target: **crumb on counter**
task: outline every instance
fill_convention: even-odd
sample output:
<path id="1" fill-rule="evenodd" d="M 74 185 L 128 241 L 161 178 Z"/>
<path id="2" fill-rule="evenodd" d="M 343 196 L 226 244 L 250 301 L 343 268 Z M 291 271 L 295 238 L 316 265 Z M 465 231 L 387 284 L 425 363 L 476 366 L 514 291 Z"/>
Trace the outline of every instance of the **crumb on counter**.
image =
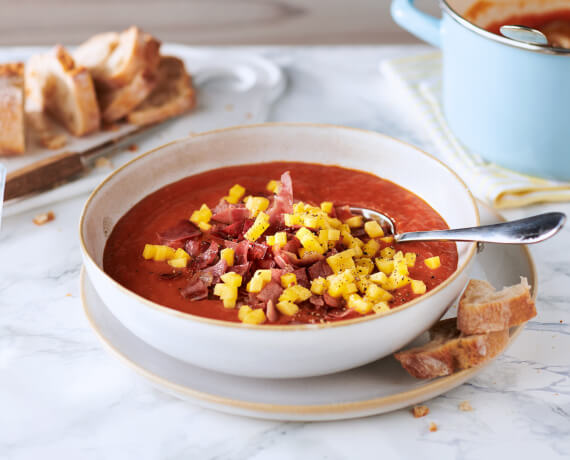
<path id="1" fill-rule="evenodd" d="M 39 226 L 43 225 L 55 219 L 55 214 L 51 211 L 37 215 L 33 220 L 33 223 Z"/>
<path id="2" fill-rule="evenodd" d="M 72 297 L 72 294 L 70 293 L 68 293 L 64 296 L 68 297 Z"/>
<path id="3" fill-rule="evenodd" d="M 436 432 L 438 429 L 438 427 L 436 423 L 434 422 L 430 422 L 429 427 L 429 431 L 432 432 Z"/>
<path id="4" fill-rule="evenodd" d="M 428 413 L 429 415 L 429 409 L 428 407 L 424 405 L 419 405 L 421 406 L 414 406 L 412 410 L 412 413 L 415 418 L 425 417 Z"/>
<path id="5" fill-rule="evenodd" d="M 129 145 L 128 150 L 131 152 L 137 152 L 139 148 L 137 144 L 133 143 L 134 144 Z"/>
<path id="6" fill-rule="evenodd" d="M 474 408 L 470 405 L 469 401 L 462 401 L 458 406 L 461 411 L 472 411 L 473 409 Z"/>
<path id="7" fill-rule="evenodd" d="M 95 160 L 95 167 L 98 168 L 112 168 L 112 163 L 107 157 L 103 156 L 104 157 L 100 157 Z"/>
<path id="8" fill-rule="evenodd" d="M 229 112 L 233 111 L 234 107 L 234 105 L 232 104 L 226 104 L 225 106 L 225 110 Z"/>
<path id="9" fill-rule="evenodd" d="M 249 119 L 253 118 L 253 114 L 251 112 L 247 112 L 245 115 L 246 119 Z"/>

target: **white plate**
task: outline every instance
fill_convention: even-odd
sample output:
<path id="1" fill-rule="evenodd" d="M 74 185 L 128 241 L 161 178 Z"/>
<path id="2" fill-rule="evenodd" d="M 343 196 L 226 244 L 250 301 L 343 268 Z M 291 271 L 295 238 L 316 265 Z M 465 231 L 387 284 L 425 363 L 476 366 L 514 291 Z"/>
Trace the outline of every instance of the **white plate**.
<path id="1" fill-rule="evenodd" d="M 86 315 L 98 337 L 113 353 L 156 387 L 168 393 L 201 406 L 228 413 L 269 419 L 309 421 L 347 419 L 388 412 L 430 399 L 458 386 L 481 371 L 484 366 L 463 371 L 450 376 L 427 381 L 417 380 L 408 375 L 391 356 L 359 368 L 331 375 L 310 378 L 274 380 L 245 378 L 218 373 L 199 368 L 173 358 L 153 348 L 129 332 L 110 312 L 98 296 L 84 271 L 81 272 L 81 296 Z M 486 249 L 476 257 L 472 277 L 488 280 L 497 287 L 518 283 L 520 275 L 527 277 L 536 297 L 536 275 L 529 251 L 523 246 L 487 245 Z M 482 224 L 498 222 L 500 218 L 487 207 L 480 205 Z M 510 342 L 516 338 L 523 326 L 512 328 Z M 421 337 L 415 343 L 425 341 L 427 337 Z"/>

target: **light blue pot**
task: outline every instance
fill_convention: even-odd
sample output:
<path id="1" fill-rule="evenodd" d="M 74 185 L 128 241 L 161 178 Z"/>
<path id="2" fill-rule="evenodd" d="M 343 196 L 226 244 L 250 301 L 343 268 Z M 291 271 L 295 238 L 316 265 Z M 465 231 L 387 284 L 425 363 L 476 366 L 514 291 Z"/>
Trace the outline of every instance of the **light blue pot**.
<path id="1" fill-rule="evenodd" d="M 397 23 L 420 38 L 442 49 L 443 61 L 443 108 L 448 124 L 458 139 L 472 151 L 490 161 L 511 169 L 534 175 L 539 175 L 570 181 L 570 51 L 519 43 L 488 32 L 472 24 L 457 14 L 445 0 L 441 0 L 442 19 L 437 19 L 414 8 L 414 0 L 392 0 L 392 16 Z"/>

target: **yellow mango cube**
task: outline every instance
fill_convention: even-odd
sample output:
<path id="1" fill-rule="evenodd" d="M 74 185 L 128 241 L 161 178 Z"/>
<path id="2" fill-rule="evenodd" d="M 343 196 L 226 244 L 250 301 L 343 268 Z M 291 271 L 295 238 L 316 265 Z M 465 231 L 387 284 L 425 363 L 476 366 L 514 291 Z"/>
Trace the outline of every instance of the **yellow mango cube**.
<path id="1" fill-rule="evenodd" d="M 370 239 L 367 243 L 366 242 L 362 248 L 362 250 L 363 254 L 369 257 L 374 257 L 378 251 L 380 247 L 380 244 L 375 240 L 374 239 Z"/>
<path id="2" fill-rule="evenodd" d="M 363 298 L 357 294 L 353 294 L 348 297 L 347 304 L 348 307 L 353 309 L 359 313 L 364 315 L 372 311 L 373 304 Z"/>
<path id="3" fill-rule="evenodd" d="M 260 212 L 257 216 L 253 224 L 247 231 L 244 235 L 244 238 L 252 242 L 257 240 L 269 227 L 269 216 L 263 212 Z"/>
<path id="4" fill-rule="evenodd" d="M 321 295 L 324 293 L 328 286 L 328 282 L 325 278 L 321 277 L 320 277 L 313 279 L 311 283 L 311 291 L 312 293 L 317 295 Z"/>
<path id="5" fill-rule="evenodd" d="M 310 290 L 300 285 L 294 285 L 285 289 L 279 298 L 279 301 L 287 301 L 295 303 L 302 302 L 310 298 L 312 294 Z"/>
<path id="6" fill-rule="evenodd" d="M 334 273 L 338 273 L 342 272 L 346 270 L 355 270 L 355 263 L 353 259 L 353 251 L 349 249 L 338 253 L 332 256 L 327 257 L 326 261 Z"/>
<path id="7" fill-rule="evenodd" d="M 234 265 L 235 250 L 231 248 L 225 248 L 221 250 L 220 255 L 221 259 L 225 260 L 229 268 L 230 267 Z"/>
<path id="8" fill-rule="evenodd" d="M 393 271 L 394 267 L 394 261 L 392 260 L 387 259 L 383 258 L 376 258 L 375 261 L 378 270 L 388 275 Z"/>
<path id="9" fill-rule="evenodd" d="M 394 297 L 389 292 L 382 288 L 376 285 L 371 283 L 366 291 L 366 296 L 371 302 L 376 303 L 382 301 L 389 301 Z"/>
<path id="10" fill-rule="evenodd" d="M 299 310 L 299 308 L 295 303 L 288 301 L 281 301 L 276 304 L 276 307 L 280 313 L 281 313 L 288 316 L 292 316 L 296 314 Z"/>
<path id="11" fill-rule="evenodd" d="M 425 265 L 429 268 L 432 269 L 436 269 L 440 267 L 441 263 L 439 256 L 433 256 L 435 257 L 428 258 L 424 260 Z"/>
<path id="12" fill-rule="evenodd" d="M 266 188 L 267 190 L 273 193 L 278 193 L 279 189 L 281 185 L 280 181 L 275 180 L 271 180 L 267 183 Z"/>
<path id="13" fill-rule="evenodd" d="M 380 238 L 380 240 L 388 244 L 389 244 L 393 243 L 394 239 L 395 238 L 391 235 L 389 236 L 387 236 Z"/>
<path id="14" fill-rule="evenodd" d="M 320 254 L 324 254 L 325 250 L 315 235 L 315 234 L 305 227 L 303 227 L 296 232 L 296 236 L 299 240 L 304 248 L 308 250 Z"/>
<path id="15" fill-rule="evenodd" d="M 198 224 L 197 225 L 202 232 L 206 232 L 210 230 L 211 228 L 211 224 L 203 222 L 198 222 Z"/>
<path id="16" fill-rule="evenodd" d="M 190 218 L 190 221 L 196 224 L 201 223 L 199 222 L 207 223 L 209 222 L 212 216 L 212 212 L 206 204 L 203 204 L 200 209 L 193 212 Z"/>
<path id="17" fill-rule="evenodd" d="M 355 282 L 355 284 L 359 292 L 363 293 L 367 293 L 366 292 L 370 284 L 372 284 L 368 277 L 361 277 L 363 278 L 358 278 Z"/>
<path id="18" fill-rule="evenodd" d="M 381 285 L 387 282 L 387 276 L 385 272 L 380 271 L 370 275 L 369 278 L 373 283 Z"/>
<path id="19" fill-rule="evenodd" d="M 415 253 L 407 252 L 404 256 L 406 263 L 408 267 L 412 267 L 415 266 L 416 258 L 417 257 Z"/>
<path id="20" fill-rule="evenodd" d="M 256 293 L 261 291 L 265 285 L 271 281 L 271 270 L 267 269 L 261 269 L 256 271 L 251 279 L 246 286 L 246 291 Z"/>
<path id="21" fill-rule="evenodd" d="M 286 226 L 291 227 L 297 226 L 302 224 L 301 217 L 300 215 L 292 214 L 285 214 L 283 215 L 284 219 L 284 222 Z"/>
<path id="22" fill-rule="evenodd" d="M 394 271 L 396 271 L 399 275 L 406 276 L 409 274 L 408 267 L 406 262 L 403 258 L 398 260 L 394 259 Z"/>
<path id="23" fill-rule="evenodd" d="M 237 294 L 237 287 L 231 286 L 227 284 L 223 283 L 219 283 L 214 286 L 214 295 L 218 296 L 223 302 L 224 308 L 234 308 L 236 304 L 238 292 Z"/>
<path id="24" fill-rule="evenodd" d="M 245 305 L 241 306 L 238 312 L 238 319 L 243 322 L 245 318 L 246 315 L 252 311 L 251 307 L 248 305 Z"/>
<path id="25" fill-rule="evenodd" d="M 232 287 L 237 287 L 241 286 L 242 282 L 242 276 L 234 272 L 227 272 L 220 277 L 223 282 L 227 285 L 231 286 Z"/>
<path id="26" fill-rule="evenodd" d="M 327 214 L 331 214 L 333 208 L 333 204 L 334 203 L 325 201 L 326 202 L 322 202 L 320 205 L 321 210 Z"/>
<path id="27" fill-rule="evenodd" d="M 359 215 L 348 218 L 343 222 L 348 225 L 351 228 L 357 228 L 362 227 L 363 223 L 363 216 Z"/>
<path id="28" fill-rule="evenodd" d="M 185 258 L 175 258 L 167 261 L 168 264 L 174 268 L 185 268 L 187 265 L 188 260 Z"/>
<path id="29" fill-rule="evenodd" d="M 161 245 L 156 245 L 155 247 L 155 251 L 154 260 L 157 261 L 164 261 L 169 260 L 173 258 L 176 252 L 173 248 L 167 246 Z"/>
<path id="30" fill-rule="evenodd" d="M 264 197 L 251 197 L 246 203 L 246 208 L 250 210 L 251 214 L 251 217 L 256 217 L 260 212 L 264 211 L 268 208 L 269 204 L 269 200 Z"/>
<path id="31" fill-rule="evenodd" d="M 177 248 L 175 252 L 173 258 L 176 259 L 184 259 L 188 261 L 191 257 L 190 256 L 184 249 L 180 248 Z"/>
<path id="32" fill-rule="evenodd" d="M 228 193 L 228 196 L 224 197 L 225 200 L 229 203 L 234 204 L 238 203 L 245 193 L 245 188 L 238 184 L 236 184 L 232 187 L 231 187 Z"/>
<path id="33" fill-rule="evenodd" d="M 149 244 L 145 244 L 142 255 L 144 259 L 148 260 L 154 258 L 156 253 L 156 246 L 154 245 Z"/>
<path id="34" fill-rule="evenodd" d="M 356 266 L 356 271 L 359 277 L 360 276 L 368 275 L 373 271 L 374 267 L 374 262 L 369 258 L 363 257 L 361 258 L 356 260 L 355 264 Z"/>
<path id="35" fill-rule="evenodd" d="M 378 314 L 380 314 L 385 313 L 390 311 L 390 307 L 389 307 L 388 303 L 383 301 L 384 302 L 379 302 L 373 305 L 373 311 Z"/>
<path id="36" fill-rule="evenodd" d="M 266 320 L 266 316 L 264 310 L 260 308 L 247 313 L 244 315 L 244 319 L 241 321 L 245 324 L 247 324 L 258 325 L 264 323 Z"/>
<path id="37" fill-rule="evenodd" d="M 367 221 L 364 225 L 365 232 L 367 233 L 370 238 L 384 237 L 384 233 L 383 230 L 381 226 L 377 221 L 373 220 L 369 221 Z"/>
<path id="38" fill-rule="evenodd" d="M 424 282 L 420 280 L 411 280 L 411 288 L 413 293 L 417 295 L 420 295 L 425 293 L 427 289 L 427 288 Z"/>
<path id="39" fill-rule="evenodd" d="M 380 251 L 380 256 L 385 259 L 393 259 L 394 255 L 395 255 L 395 251 L 394 249 L 390 247 L 386 247 Z"/>
<path id="40" fill-rule="evenodd" d="M 293 273 L 288 273 L 281 276 L 281 284 L 283 288 L 287 288 L 296 284 L 297 283 L 297 279 L 295 274 Z"/>
<path id="41" fill-rule="evenodd" d="M 408 276 L 400 274 L 397 270 L 394 270 L 388 278 L 387 286 L 392 289 L 387 290 L 392 290 L 400 288 L 405 286 L 410 283 L 410 279 Z"/>

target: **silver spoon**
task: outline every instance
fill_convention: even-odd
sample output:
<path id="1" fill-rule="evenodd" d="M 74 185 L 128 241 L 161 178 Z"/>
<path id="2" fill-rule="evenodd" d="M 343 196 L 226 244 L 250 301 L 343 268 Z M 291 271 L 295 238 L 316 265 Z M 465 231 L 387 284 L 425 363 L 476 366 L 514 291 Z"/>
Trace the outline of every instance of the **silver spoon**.
<path id="1" fill-rule="evenodd" d="M 506 37 L 515 41 L 541 46 L 545 46 L 549 44 L 547 37 L 543 33 L 536 29 L 521 25 L 502 25 L 500 29 L 501 34 Z"/>
<path id="2" fill-rule="evenodd" d="M 445 240 L 454 241 L 483 242 L 511 244 L 527 244 L 540 242 L 555 235 L 563 226 L 566 220 L 566 214 L 558 212 L 546 213 L 522 219 L 497 224 L 458 229 L 397 233 L 393 221 L 386 215 L 369 209 L 357 207 L 349 208 L 353 213 L 360 214 L 366 219 L 372 219 L 378 221 L 387 233 L 393 235 L 396 242 L 424 241 L 441 241 Z"/>

